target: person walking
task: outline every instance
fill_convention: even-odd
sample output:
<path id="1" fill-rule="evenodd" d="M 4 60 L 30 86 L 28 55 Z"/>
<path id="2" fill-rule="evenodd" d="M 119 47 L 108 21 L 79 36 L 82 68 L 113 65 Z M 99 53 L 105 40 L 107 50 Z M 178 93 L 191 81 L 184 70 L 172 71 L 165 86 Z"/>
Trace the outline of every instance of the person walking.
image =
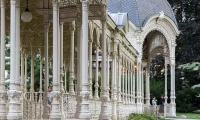
<path id="1" fill-rule="evenodd" d="M 156 115 L 157 107 L 157 101 L 155 95 L 152 99 L 153 110 L 153 114 Z"/>
<path id="2" fill-rule="evenodd" d="M 159 111 L 159 115 L 162 116 L 163 116 L 164 112 L 164 105 L 165 101 L 164 96 L 163 94 L 161 97 Z"/>

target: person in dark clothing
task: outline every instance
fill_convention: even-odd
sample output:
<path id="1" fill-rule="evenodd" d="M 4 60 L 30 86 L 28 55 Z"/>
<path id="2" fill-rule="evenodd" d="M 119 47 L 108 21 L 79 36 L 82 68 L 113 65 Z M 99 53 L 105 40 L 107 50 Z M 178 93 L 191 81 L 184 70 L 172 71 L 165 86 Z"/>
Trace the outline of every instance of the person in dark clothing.
<path id="1" fill-rule="evenodd" d="M 162 116 L 164 112 L 164 104 L 165 102 L 164 95 L 161 96 L 159 111 L 159 114 Z"/>

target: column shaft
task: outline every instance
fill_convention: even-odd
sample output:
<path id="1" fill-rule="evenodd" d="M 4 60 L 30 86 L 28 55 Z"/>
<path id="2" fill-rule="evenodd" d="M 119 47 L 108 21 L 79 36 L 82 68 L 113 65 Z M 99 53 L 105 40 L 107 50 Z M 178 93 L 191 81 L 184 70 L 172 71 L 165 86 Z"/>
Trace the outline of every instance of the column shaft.
<path id="1" fill-rule="evenodd" d="M 168 67 L 167 69 L 167 64 L 166 59 L 168 58 L 165 58 L 165 100 L 166 102 L 164 103 L 167 103 L 167 97 L 168 99 L 167 94 L 167 73 Z"/>
<path id="2" fill-rule="evenodd" d="M 133 76 L 132 71 L 133 73 L 133 66 L 131 62 L 131 66 L 130 70 L 131 68 L 130 73 L 130 80 L 131 78 L 130 87 L 130 98 L 131 100 L 130 101 L 132 105 L 133 101 Z"/>
<path id="3" fill-rule="evenodd" d="M 74 87 L 74 78 L 75 80 L 74 71 L 74 36 L 75 26 L 75 22 L 74 20 L 71 24 L 71 29 L 70 27 L 71 31 L 71 41 L 70 56 L 70 74 L 69 81 L 70 79 L 69 84 L 69 93 L 73 95 L 75 94 Z"/>
<path id="4" fill-rule="evenodd" d="M 5 0 L 1 0 L 1 44 L 0 57 L 1 55 L 0 62 L 0 76 L 1 74 L 0 79 L 0 96 L 3 96 L 0 99 L 0 119 L 6 119 L 6 103 L 5 99 L 6 101 L 5 97 L 6 93 L 5 89 L 6 91 L 5 86 L 5 36 L 6 38 L 5 33 Z"/>
<path id="5" fill-rule="evenodd" d="M 40 51 L 40 90 L 38 91 L 42 92 L 42 70 L 43 72 L 42 65 L 42 55 Z"/>
<path id="6" fill-rule="evenodd" d="M 127 99 L 128 91 L 128 87 L 127 89 L 128 85 L 127 87 L 128 82 L 127 84 L 128 79 L 128 75 L 127 72 L 128 72 L 127 68 L 127 64 L 126 62 L 125 71 L 125 96 L 124 94 L 125 98 L 125 104 L 129 103 L 128 102 L 128 97 Z"/>
<path id="7" fill-rule="evenodd" d="M 125 68 L 124 65 L 123 65 L 123 68 L 122 68 L 123 69 L 123 77 L 122 77 L 122 102 L 125 103 L 125 91 L 124 90 L 125 88 L 124 88 L 124 85 L 125 85 Z M 124 60 L 123 61 L 124 62 Z M 124 63 L 123 64 L 124 64 Z"/>
<path id="8" fill-rule="evenodd" d="M 119 102 L 123 101 L 121 99 L 121 56 L 118 60 L 118 69 L 119 67 L 118 72 L 118 76 L 119 74 L 118 79 L 118 102 Z"/>
<path id="9" fill-rule="evenodd" d="M 30 92 L 34 92 L 34 55 L 35 55 L 32 47 L 31 49 L 31 83 Z"/>
<path id="10" fill-rule="evenodd" d="M 101 73 L 102 77 L 101 82 L 101 103 L 102 101 L 101 105 L 101 109 L 100 116 L 99 115 L 100 120 L 106 119 L 110 119 L 108 117 L 107 105 L 108 97 L 106 94 L 107 89 L 106 74 L 106 45 L 107 47 L 106 42 L 106 30 L 107 28 L 106 23 L 107 25 L 106 20 L 106 9 L 103 11 L 105 12 L 103 17 L 104 17 L 102 21 L 102 66 Z"/>
<path id="11" fill-rule="evenodd" d="M 28 55 L 26 53 L 24 57 L 25 65 L 25 71 L 24 84 L 24 92 L 27 92 L 27 59 Z"/>
<path id="12" fill-rule="evenodd" d="M 49 28 L 49 25 L 51 25 L 47 22 L 45 23 L 44 24 L 44 52 L 45 62 L 44 60 L 45 64 L 44 83 L 44 95 L 43 99 L 44 99 L 43 101 L 44 105 L 43 110 L 43 119 L 48 119 L 49 117 L 48 112 L 48 108 L 46 107 L 48 99 L 47 94 L 47 92 L 49 84 L 49 55 L 48 57 L 49 51 L 48 53 L 49 49 L 48 41 L 49 37 L 48 39 Z"/>
<path id="13" fill-rule="evenodd" d="M 88 82 L 88 0 L 82 0 L 82 31 L 82 40 L 79 41 L 80 48 L 78 56 L 79 56 L 79 64 L 77 69 L 79 69 L 79 73 L 78 80 L 77 89 L 78 87 L 77 96 L 77 110 L 75 115 L 76 119 L 89 119 L 90 117 L 89 108 L 89 104 L 88 100 L 89 96 Z"/>
<path id="14" fill-rule="evenodd" d="M 64 93 L 63 80 L 63 24 L 65 23 L 60 22 L 60 89 L 62 93 Z M 63 106 L 62 104 L 61 107 Z"/>
<path id="15" fill-rule="evenodd" d="M 110 80 L 110 65 L 109 52 L 107 54 L 107 85 L 108 89 L 107 87 L 107 92 L 108 96 L 107 94 L 108 98 L 108 102 L 110 99 L 110 92 L 109 94 L 110 88 L 110 82 L 109 84 Z M 108 49 L 109 49 L 109 48 L 108 47 Z"/>
<path id="16" fill-rule="evenodd" d="M 58 28 L 59 21 L 58 20 L 58 9 L 59 9 L 58 5 L 58 1 L 56 0 L 52 2 L 53 6 L 53 80 L 52 82 L 53 86 L 52 95 L 53 99 L 52 104 L 52 110 L 50 114 L 50 119 L 60 119 L 61 117 L 60 109 L 60 105 L 59 100 L 57 96 L 60 96 L 59 80 L 59 76 L 58 63 L 59 62 L 58 59 L 59 50 L 60 48 L 58 50 L 59 32 L 58 34 L 59 29 Z"/>
<path id="17" fill-rule="evenodd" d="M 10 63 L 10 89 L 8 92 L 9 97 L 10 97 L 9 109 L 7 117 L 8 120 L 17 119 L 22 119 L 21 108 L 21 102 L 18 98 L 22 97 L 21 96 L 20 85 L 20 74 L 19 76 L 20 70 L 20 56 L 19 51 L 20 33 L 19 29 L 20 29 L 19 17 L 20 5 L 20 1 L 16 0 L 10 0 L 10 21 L 10 40 L 11 44 L 10 51 L 11 51 L 10 58 L 11 56 Z M 17 32 L 15 31 L 18 30 Z"/>
<path id="18" fill-rule="evenodd" d="M 24 81 L 25 83 L 24 74 L 24 54 L 22 49 L 21 54 L 21 91 L 24 91 Z"/>
<path id="19" fill-rule="evenodd" d="M 135 86 L 136 81 L 135 80 L 136 75 L 135 72 L 135 66 L 133 64 L 133 104 L 135 104 L 135 97 L 136 99 L 135 95 L 136 91 Z"/>
<path id="20" fill-rule="evenodd" d="M 146 104 L 149 105 L 150 105 L 150 87 L 149 76 L 150 78 L 149 73 L 149 67 L 147 67 L 145 71 L 146 71 L 146 75 L 145 73 L 146 77 L 145 76 L 146 80 Z"/>
<path id="21" fill-rule="evenodd" d="M 100 41 L 96 40 L 98 41 L 96 45 L 96 68 L 95 81 L 95 90 L 94 97 L 95 99 L 99 99 L 98 90 L 99 86 L 98 81 L 99 74 L 98 76 L 99 72 L 98 74 L 99 64 L 99 60 L 98 62 L 99 54 L 99 45 L 100 47 L 99 42 Z"/>
<path id="22" fill-rule="evenodd" d="M 117 113 L 116 109 L 117 99 L 117 90 L 116 81 L 117 73 L 116 75 L 117 69 L 117 60 L 116 59 L 117 55 L 117 51 L 115 51 L 116 46 L 117 48 L 117 44 L 118 43 L 114 42 L 114 49 L 113 53 L 112 66 L 112 84 L 111 89 L 112 87 L 112 93 L 111 91 L 112 95 L 112 118 L 113 120 L 117 119 Z"/>
<path id="23" fill-rule="evenodd" d="M 127 74 L 128 72 L 127 78 L 128 76 L 128 82 L 127 80 L 128 84 L 127 82 L 128 89 L 127 87 L 128 90 L 127 94 L 128 100 L 128 104 L 130 104 L 130 62 L 128 63 L 128 67 Z"/>
<path id="24" fill-rule="evenodd" d="M 91 99 L 93 97 L 92 84 L 92 49 L 93 37 L 90 36 L 89 47 L 89 90 L 90 94 L 89 98 Z"/>

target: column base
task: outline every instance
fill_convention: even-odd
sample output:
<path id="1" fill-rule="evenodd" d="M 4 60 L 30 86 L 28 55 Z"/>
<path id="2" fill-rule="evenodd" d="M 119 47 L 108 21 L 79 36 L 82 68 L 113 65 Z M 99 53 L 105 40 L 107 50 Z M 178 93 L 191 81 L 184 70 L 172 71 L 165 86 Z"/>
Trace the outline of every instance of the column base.
<path id="1" fill-rule="evenodd" d="M 7 114 L 1 113 L 0 114 L 0 120 L 7 120 Z"/>
<path id="2" fill-rule="evenodd" d="M 70 91 L 69 94 L 71 95 L 75 95 L 75 92 L 74 91 Z"/>
<path id="3" fill-rule="evenodd" d="M 7 118 L 7 120 L 22 120 L 22 114 L 20 113 L 8 113 Z"/>
<path id="4" fill-rule="evenodd" d="M 108 108 L 107 104 L 108 98 L 107 96 L 102 96 L 101 99 L 101 103 L 102 101 L 101 106 L 101 111 L 99 117 L 100 120 L 110 120 L 109 116 L 108 115 Z"/>
<path id="5" fill-rule="evenodd" d="M 137 108 L 137 113 L 143 113 L 143 104 L 142 103 L 138 103 L 136 104 Z"/>
<path id="6" fill-rule="evenodd" d="M 0 109 L 1 107 L 0 112 L 0 120 L 6 120 L 7 118 L 6 107 L 6 103 L 5 102 L 1 102 L 0 105 Z"/>
<path id="7" fill-rule="evenodd" d="M 78 109 L 76 111 L 75 118 L 81 120 L 89 120 L 91 118 L 91 114 L 89 112 L 89 101 L 88 101 L 90 93 L 88 92 L 83 92 L 78 96 L 77 97 L 77 105 L 76 109 Z"/>

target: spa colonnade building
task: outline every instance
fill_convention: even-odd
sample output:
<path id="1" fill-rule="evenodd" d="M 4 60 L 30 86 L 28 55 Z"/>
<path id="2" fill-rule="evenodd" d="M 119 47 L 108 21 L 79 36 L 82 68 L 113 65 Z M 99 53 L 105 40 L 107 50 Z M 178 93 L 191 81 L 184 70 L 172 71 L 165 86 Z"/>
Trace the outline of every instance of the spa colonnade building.
<path id="1" fill-rule="evenodd" d="M 1 38 L 0 81 L 0 119 L 6 119 L 10 120 L 17 119 L 80 119 L 96 119 L 107 120 L 124 119 L 131 113 L 142 113 L 146 110 L 150 110 L 150 87 L 149 83 L 150 63 L 152 58 L 159 53 L 164 54 L 165 60 L 165 98 L 167 102 L 167 95 L 170 95 L 170 103 L 165 103 L 164 115 L 173 117 L 176 116 L 175 89 L 175 56 L 176 38 L 180 33 L 178 29 L 174 14 L 167 0 L 0 0 L 1 10 Z M 5 75 L 5 50 L 10 49 L 10 75 L 8 88 L 5 87 L 6 82 Z M 47 104 L 48 99 L 47 94 L 48 86 L 52 86 L 52 109 L 50 113 Z M 36 76 L 36 67 L 39 63 L 39 77 Z M 167 68 L 169 68 L 171 76 L 167 78 Z M 167 80 L 170 80 L 171 85 L 167 88 Z M 169 88 L 171 93 L 166 93 Z M 7 43 L 6 38 L 11 40 Z"/>

